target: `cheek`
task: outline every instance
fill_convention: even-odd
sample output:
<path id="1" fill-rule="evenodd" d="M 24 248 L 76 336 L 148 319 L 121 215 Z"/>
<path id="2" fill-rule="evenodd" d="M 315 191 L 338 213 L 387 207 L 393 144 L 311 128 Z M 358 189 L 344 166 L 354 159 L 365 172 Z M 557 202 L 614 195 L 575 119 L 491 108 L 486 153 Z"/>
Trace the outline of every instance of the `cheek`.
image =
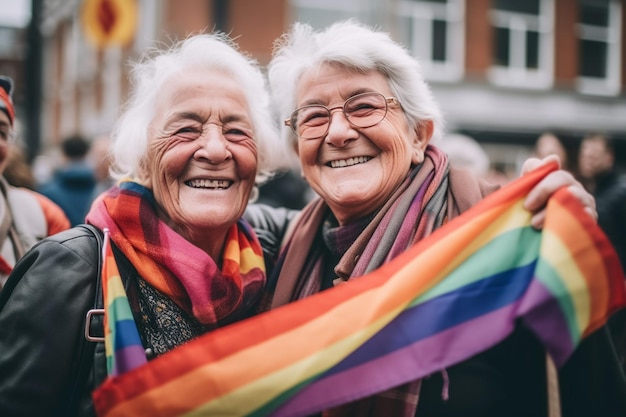
<path id="1" fill-rule="evenodd" d="M 320 145 L 316 143 L 318 141 L 308 141 L 302 142 L 298 145 L 298 156 L 300 160 L 302 166 L 305 166 L 309 164 L 314 164 L 317 160 L 317 155 Z"/>
<path id="2" fill-rule="evenodd" d="M 258 162 L 258 158 L 256 145 L 253 143 L 239 146 L 232 150 L 234 158 L 236 159 L 240 175 L 243 178 L 250 178 L 254 179 L 256 175 Z"/>
<path id="3" fill-rule="evenodd" d="M 177 177 L 184 169 L 188 160 L 193 156 L 192 149 L 185 150 L 184 143 L 179 143 L 172 141 L 160 141 L 152 146 L 149 151 L 150 169 L 150 174 L 155 175 L 169 177 Z"/>

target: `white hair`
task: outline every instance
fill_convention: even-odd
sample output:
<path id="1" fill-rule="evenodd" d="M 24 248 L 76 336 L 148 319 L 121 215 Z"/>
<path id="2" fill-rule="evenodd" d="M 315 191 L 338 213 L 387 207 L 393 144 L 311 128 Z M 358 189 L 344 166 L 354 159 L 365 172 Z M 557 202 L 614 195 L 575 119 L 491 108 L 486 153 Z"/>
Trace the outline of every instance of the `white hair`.
<path id="1" fill-rule="evenodd" d="M 425 122 L 432 121 L 434 129 L 431 139 L 436 139 L 442 135 L 443 123 L 441 112 L 429 88 L 422 75 L 419 62 L 401 45 L 395 42 L 388 34 L 366 26 L 350 19 L 332 25 L 323 30 L 315 31 L 309 24 L 297 23 L 275 43 L 273 57 L 268 68 L 268 73 L 273 99 L 282 119 L 287 118 L 296 107 L 296 90 L 298 81 L 305 71 L 323 64 L 335 64 L 359 71 L 377 70 L 386 77 L 393 93 L 400 103 L 409 123 L 412 128 L 419 126 Z M 296 140 L 296 136 L 289 127 L 283 126 L 282 137 L 287 142 Z"/>
<path id="2" fill-rule="evenodd" d="M 156 50 L 154 54 L 147 54 L 133 66 L 131 73 L 133 90 L 123 112 L 112 132 L 113 146 L 113 161 L 112 174 L 113 178 L 137 177 L 141 166 L 147 156 L 148 146 L 148 127 L 155 115 L 157 97 L 165 82 L 173 75 L 183 70 L 192 69 L 219 69 L 224 70 L 237 80 L 245 94 L 250 112 L 258 154 L 257 184 L 267 179 L 273 172 L 284 165 L 277 129 L 270 106 L 271 102 L 268 91 L 265 78 L 257 62 L 240 51 L 232 40 L 224 33 L 197 34 L 177 43 L 167 50 Z M 212 76 L 209 71 L 206 76 Z"/>

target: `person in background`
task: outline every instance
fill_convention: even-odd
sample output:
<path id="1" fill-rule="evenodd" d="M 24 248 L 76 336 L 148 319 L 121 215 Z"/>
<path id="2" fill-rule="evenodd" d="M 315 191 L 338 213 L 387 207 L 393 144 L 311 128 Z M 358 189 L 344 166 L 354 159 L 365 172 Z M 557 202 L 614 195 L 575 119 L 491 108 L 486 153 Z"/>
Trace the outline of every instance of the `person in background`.
<path id="1" fill-rule="evenodd" d="M 537 158 L 542 159 L 550 155 L 556 155 L 559 159 L 562 168 L 571 171 L 571 167 L 569 162 L 568 153 L 561 139 L 554 133 L 550 131 L 546 131 L 540 135 L 535 143 L 534 154 Z"/>
<path id="2" fill-rule="evenodd" d="M 496 188 L 460 169 L 450 166 L 445 153 L 428 143 L 442 135 L 442 116 L 416 61 L 406 49 L 394 42 L 388 34 L 376 31 L 353 21 L 345 21 L 317 32 L 308 24 L 298 23 L 278 41 L 268 71 L 272 91 L 280 113 L 284 118 L 283 139 L 295 144 L 305 179 L 320 197 L 306 206 L 290 228 L 277 263 L 278 267 L 268 285 L 266 306 L 273 308 L 307 297 L 337 285 L 349 285 L 351 280 L 379 267 L 472 206 Z M 324 416 L 525 416 L 545 416 L 547 411 L 545 351 L 529 331 L 520 325 L 507 339 L 475 357 L 428 377 L 325 412 Z M 626 412 L 625 391 L 617 363 L 582 346 L 559 373 L 563 416 L 592 415 L 624 416 Z M 594 200 L 569 173 L 560 169 L 545 177 L 529 195 L 524 207 L 533 213 L 532 225 L 541 228 L 546 200 L 555 190 L 565 187 L 583 203 L 590 215 L 595 217 Z M 587 343 L 606 346 L 605 333 L 599 331 L 597 337 Z M 522 169 L 526 172 L 543 161 L 529 159 Z"/>
<path id="3" fill-rule="evenodd" d="M 451 166 L 469 170 L 473 175 L 479 178 L 484 178 L 489 174 L 490 164 L 489 156 L 481 145 L 474 139 L 470 136 L 458 133 L 452 133 L 446 135 L 434 145 L 439 148 L 447 154 Z"/>
<path id="4" fill-rule="evenodd" d="M 110 242 L 133 315 L 126 323 L 135 323 L 141 340 L 132 362 L 155 358 L 198 336 L 253 314 L 266 280 L 262 248 L 248 223 L 241 218 L 256 182 L 264 181 L 274 170 L 283 168 L 278 132 L 273 121 L 265 78 L 257 63 L 239 51 L 231 39 L 222 33 L 195 35 L 164 51 L 156 51 L 135 64 L 132 95 L 112 133 L 114 176 L 120 182 L 95 200 L 86 218 Z M 85 315 L 94 305 L 101 253 L 95 235 L 81 225 L 45 240 L 28 252 L 10 277 L 0 299 L 0 416 L 93 416 L 92 391 L 108 374 L 103 345 L 99 343 L 94 354 L 81 358 L 79 347 L 84 342 Z"/>
<path id="5" fill-rule="evenodd" d="M 289 169 L 278 173 L 265 183 L 259 187 L 259 196 L 255 203 L 268 205 L 274 207 L 281 207 L 293 210 L 300 210 L 312 199 L 313 193 L 305 180 L 300 176 L 296 170 Z"/>
<path id="6" fill-rule="evenodd" d="M 613 245 L 618 255 L 623 268 L 626 268 L 626 178 L 618 173 L 615 168 L 615 148 L 612 140 L 607 134 L 599 133 L 590 133 L 583 138 L 580 145 L 578 167 L 582 183 L 595 196 L 598 215 L 598 223 Z M 626 311 L 620 311 L 613 317 L 609 323 L 624 372 L 626 373 Z"/>
<path id="7" fill-rule="evenodd" d="M 13 80 L 6 76 L 0 76 L 0 225 L 0 292 L 17 261 L 37 242 L 44 238 L 69 228 L 69 221 L 61 209 L 47 198 L 27 188 L 14 186 L 9 183 L 4 176 L 11 150 L 14 145 L 14 134 L 15 112 L 12 98 Z"/>
<path id="8" fill-rule="evenodd" d="M 72 226 L 84 223 L 86 214 L 91 204 L 96 182 L 95 172 L 86 159 L 90 144 L 86 139 L 79 135 L 74 135 L 64 139 L 61 145 L 63 160 L 62 165 L 55 171 L 51 180 L 41 185 L 37 190 L 59 205 L 64 211 L 69 219 Z"/>
<path id="9" fill-rule="evenodd" d="M 36 190 L 37 182 L 31 168 L 26 159 L 25 153 L 21 147 L 13 145 L 9 147 L 6 165 L 3 174 L 8 183 L 16 187 L 23 187 L 32 190 Z"/>
<path id="10" fill-rule="evenodd" d="M 105 134 L 95 138 L 91 144 L 88 156 L 88 162 L 93 168 L 96 180 L 96 185 L 94 188 L 92 195 L 92 200 L 95 200 L 95 198 L 115 184 L 115 183 L 110 173 L 111 163 L 111 152 L 110 148 L 112 143 L 110 136 Z"/>
<path id="11" fill-rule="evenodd" d="M 578 162 L 581 181 L 587 190 L 592 193 L 595 198 L 598 215 L 598 223 L 607 235 L 618 253 L 622 266 L 626 266 L 626 178 L 615 170 L 615 150 L 612 140 L 607 134 L 593 133 L 584 137 L 580 145 L 579 158 Z"/>

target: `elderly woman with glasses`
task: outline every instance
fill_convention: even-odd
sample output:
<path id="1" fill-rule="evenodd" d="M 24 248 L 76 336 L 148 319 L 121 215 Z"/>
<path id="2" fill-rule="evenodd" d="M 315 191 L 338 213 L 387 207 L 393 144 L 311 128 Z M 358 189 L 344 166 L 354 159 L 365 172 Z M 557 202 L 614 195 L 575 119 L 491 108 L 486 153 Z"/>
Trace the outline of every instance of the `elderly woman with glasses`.
<path id="1" fill-rule="evenodd" d="M 307 24 L 297 24 L 280 41 L 268 69 L 270 84 L 281 114 L 285 115 L 283 135 L 297 150 L 303 174 L 314 191 L 321 197 L 304 208 L 285 240 L 268 294 L 267 307 L 274 308 L 309 296 L 354 278 L 387 262 L 480 200 L 496 188 L 450 166 L 446 155 L 429 142 L 442 135 L 442 116 L 414 58 L 386 34 L 372 30 L 352 21 L 337 23 L 322 31 L 315 31 Z M 546 416 L 545 352 L 529 332 L 521 328 L 505 341 L 477 356 L 432 376 L 326 412 L 327 416 Z M 563 412 L 567 415 L 580 415 L 593 409 L 600 415 L 613 415 L 616 388 L 594 387 L 590 379 L 577 383 L 571 378 L 578 375 L 566 366 L 562 372 Z M 591 216 L 595 216 L 594 200 L 569 173 L 560 170 L 551 173 L 536 186 L 526 201 L 526 208 L 533 212 L 533 226 L 542 227 L 543 205 L 557 188 L 568 187 L 585 205 Z M 540 164 L 538 159 L 526 162 L 525 171 Z M 603 361 L 597 361 L 597 372 L 603 372 Z M 251 211 L 250 218 L 260 215 Z"/>

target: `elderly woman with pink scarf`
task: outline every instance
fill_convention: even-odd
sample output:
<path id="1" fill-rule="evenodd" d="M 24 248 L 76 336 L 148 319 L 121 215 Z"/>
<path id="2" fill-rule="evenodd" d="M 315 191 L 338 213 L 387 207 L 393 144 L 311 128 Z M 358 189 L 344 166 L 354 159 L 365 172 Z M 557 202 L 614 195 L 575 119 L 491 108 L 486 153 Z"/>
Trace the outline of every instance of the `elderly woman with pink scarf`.
<path id="1" fill-rule="evenodd" d="M 133 95 L 112 134 L 115 173 L 119 182 L 96 200 L 86 218 L 92 230 L 81 225 L 45 240 L 31 250 L 15 268 L 0 297 L 0 416 L 85 416 L 94 414 L 91 392 L 109 375 L 118 373 L 132 362 L 136 365 L 159 356 L 203 334 L 253 314 L 266 280 L 262 249 L 250 226 L 241 218 L 257 180 L 262 180 L 278 164 L 277 133 L 272 120 L 265 80 L 257 63 L 241 53 L 224 34 L 195 35 L 165 50 L 148 56 L 134 67 Z M 113 352 L 130 352 L 129 361 L 112 363 L 114 356 L 96 341 L 102 336 L 102 319 L 93 303 L 106 306 L 109 313 L 116 304 L 122 305 L 125 298 L 129 309 L 116 318 L 109 314 L 109 323 L 119 335 L 136 326 L 137 337 L 128 344 L 115 341 Z M 104 242 L 110 244 L 121 281 L 117 287 L 107 285 L 103 303 L 99 278 L 102 259 L 98 241 L 104 234 Z M 102 280 L 114 280 L 116 273 L 103 274 Z"/>

